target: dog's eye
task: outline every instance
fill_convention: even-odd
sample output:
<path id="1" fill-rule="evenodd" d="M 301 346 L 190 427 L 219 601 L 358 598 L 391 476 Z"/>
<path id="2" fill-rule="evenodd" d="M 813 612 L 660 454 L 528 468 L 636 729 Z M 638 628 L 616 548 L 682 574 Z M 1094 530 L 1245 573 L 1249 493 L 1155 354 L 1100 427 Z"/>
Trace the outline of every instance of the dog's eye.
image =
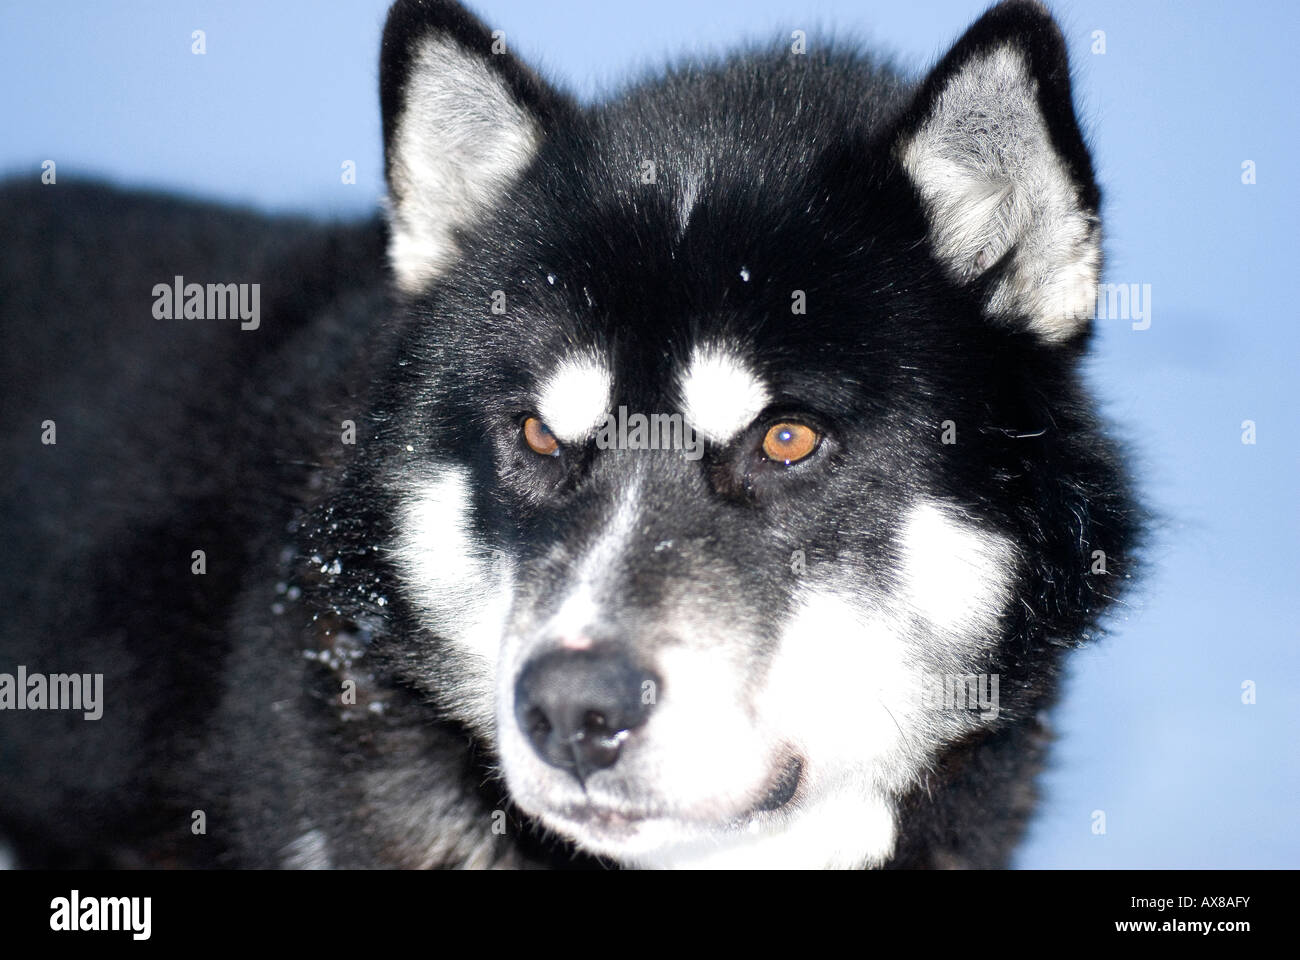
<path id="1" fill-rule="evenodd" d="M 559 443 L 547 426 L 536 417 L 528 417 L 524 422 L 522 430 L 525 442 L 532 451 L 542 456 L 557 456 L 559 452 Z"/>
<path id="2" fill-rule="evenodd" d="M 767 432 L 762 443 L 763 453 L 771 460 L 789 465 L 804 459 L 814 452 L 820 440 L 820 435 L 812 429 L 802 424 L 787 422 L 774 424 Z"/>

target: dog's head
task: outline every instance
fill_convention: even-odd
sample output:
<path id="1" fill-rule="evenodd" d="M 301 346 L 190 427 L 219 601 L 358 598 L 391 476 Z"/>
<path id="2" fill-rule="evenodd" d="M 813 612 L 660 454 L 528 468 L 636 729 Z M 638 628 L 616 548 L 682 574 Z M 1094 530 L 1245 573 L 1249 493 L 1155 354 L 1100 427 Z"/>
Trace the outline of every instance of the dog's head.
<path id="1" fill-rule="evenodd" d="M 999 711 L 927 698 L 950 678 L 1025 676 L 1093 616 L 1105 589 L 1089 580 L 1092 551 L 1121 551 L 1118 482 L 1075 379 L 1099 270 L 1098 193 L 1073 111 L 1063 38 L 1037 3 L 1008 2 L 987 13 L 915 89 L 852 53 L 787 49 L 679 71 L 607 104 L 582 109 L 519 62 L 499 37 L 453 3 L 396 4 L 383 37 L 382 84 L 392 261 L 405 330 L 382 414 L 394 443 L 385 478 L 401 494 L 393 563 L 429 635 L 413 673 L 493 746 L 518 806 L 591 851 L 636 864 L 854 865 L 884 861 L 894 848 L 896 799 L 920 780 L 942 746 L 996 721 Z"/>

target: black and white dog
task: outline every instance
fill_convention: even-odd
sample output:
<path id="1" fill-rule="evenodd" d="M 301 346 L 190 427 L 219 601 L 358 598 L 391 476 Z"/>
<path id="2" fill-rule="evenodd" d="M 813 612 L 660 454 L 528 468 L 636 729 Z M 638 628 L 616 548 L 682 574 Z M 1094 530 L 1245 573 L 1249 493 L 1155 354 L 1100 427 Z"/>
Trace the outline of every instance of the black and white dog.
<path id="1" fill-rule="evenodd" d="M 455 2 L 400 0 L 384 29 L 380 80 L 389 195 L 386 222 L 333 227 L 94 187 L 9 185 L 0 287 L 5 337 L 4 621 L 0 657 L 0 828 L 24 863 L 274 866 L 477 866 L 588 862 L 637 866 L 1004 866 L 1030 814 L 1063 654 L 1091 636 L 1130 572 L 1137 523 L 1118 455 L 1079 380 L 1101 262 L 1098 185 L 1073 110 L 1065 43 L 1045 9 L 1028 0 L 993 7 L 916 86 L 870 54 L 793 37 L 789 47 L 682 66 L 589 107 L 543 81 Z M 102 717 L 56 708 L 58 676 L 101 680 Z"/>

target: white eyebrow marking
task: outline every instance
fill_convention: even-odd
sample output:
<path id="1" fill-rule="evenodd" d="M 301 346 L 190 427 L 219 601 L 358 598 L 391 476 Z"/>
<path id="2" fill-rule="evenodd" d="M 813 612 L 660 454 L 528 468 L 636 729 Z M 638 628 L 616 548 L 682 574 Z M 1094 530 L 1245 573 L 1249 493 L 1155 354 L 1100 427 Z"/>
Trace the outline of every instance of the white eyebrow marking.
<path id="1" fill-rule="evenodd" d="M 683 412 L 688 423 L 707 440 L 724 444 L 749 425 L 770 402 L 771 398 L 766 385 L 751 369 L 744 357 L 718 346 L 696 346 L 679 386 Z"/>
<path id="2" fill-rule="evenodd" d="M 601 360 L 590 354 L 574 354 L 560 361 L 543 382 L 540 391 L 538 411 L 549 430 L 562 441 L 574 442 L 583 440 L 605 421 L 610 408 L 613 382 L 611 373 Z"/>

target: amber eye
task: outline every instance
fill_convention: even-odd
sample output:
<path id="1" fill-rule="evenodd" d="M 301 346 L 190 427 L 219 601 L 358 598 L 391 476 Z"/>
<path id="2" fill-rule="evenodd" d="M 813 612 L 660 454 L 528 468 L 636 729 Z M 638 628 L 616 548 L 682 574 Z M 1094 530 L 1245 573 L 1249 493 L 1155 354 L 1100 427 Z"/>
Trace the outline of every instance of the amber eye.
<path id="1" fill-rule="evenodd" d="M 536 417 L 529 417 L 523 423 L 523 434 L 525 441 L 531 450 L 540 455 L 547 456 L 558 456 L 559 448 L 558 441 L 544 423 Z"/>
<path id="2" fill-rule="evenodd" d="M 784 422 L 773 425 L 766 433 L 762 446 L 764 454 L 771 460 L 789 464 L 805 459 L 816 449 L 820 438 L 817 432 L 802 424 Z"/>

